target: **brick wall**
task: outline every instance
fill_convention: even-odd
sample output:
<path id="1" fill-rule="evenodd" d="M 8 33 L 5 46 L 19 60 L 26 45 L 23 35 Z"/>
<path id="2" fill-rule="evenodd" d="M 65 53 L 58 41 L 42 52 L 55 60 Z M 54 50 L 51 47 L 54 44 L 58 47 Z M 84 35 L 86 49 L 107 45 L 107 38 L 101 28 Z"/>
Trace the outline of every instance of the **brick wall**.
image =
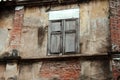
<path id="1" fill-rule="evenodd" d="M 58 60 L 54 61 L 43 61 L 43 64 L 41 68 L 40 73 L 41 78 L 45 79 L 58 80 L 79 80 L 80 76 L 80 70 L 81 72 L 80 68 L 81 70 L 80 66 L 80 62 L 81 61 L 77 60 L 72 59 L 74 60 L 57 61 Z"/>
<path id="2" fill-rule="evenodd" d="M 115 51 L 120 51 L 120 0 L 110 0 L 110 21 L 111 35 L 111 41 L 112 47 L 112 51 L 117 52 Z"/>
<path id="3" fill-rule="evenodd" d="M 11 33 L 10 38 L 10 47 L 11 49 L 18 48 L 20 46 L 21 34 L 22 27 L 23 21 L 24 9 L 18 9 L 20 10 L 15 10 L 14 20 L 14 24 L 13 22 L 14 26 Z"/>
<path id="4" fill-rule="evenodd" d="M 111 38 L 112 50 L 114 52 L 120 52 L 120 0 L 110 0 L 110 28 L 111 32 L 110 30 L 111 34 Z M 119 74 L 120 76 L 119 69 L 118 65 L 119 67 L 118 62 L 119 62 L 118 60 L 116 64 L 116 62 L 111 63 L 113 64 L 112 68 L 113 66 L 112 71 L 113 69 L 113 76 L 114 80 L 118 80 Z"/>

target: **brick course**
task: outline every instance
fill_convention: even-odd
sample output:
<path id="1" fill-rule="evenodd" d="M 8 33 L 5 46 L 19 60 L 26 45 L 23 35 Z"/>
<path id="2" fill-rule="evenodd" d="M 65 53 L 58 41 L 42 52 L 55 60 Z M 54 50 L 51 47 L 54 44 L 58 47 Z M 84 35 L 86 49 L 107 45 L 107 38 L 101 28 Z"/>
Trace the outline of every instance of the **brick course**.
<path id="1" fill-rule="evenodd" d="M 80 66 L 80 62 L 81 61 L 77 60 L 72 59 L 74 60 L 64 61 L 43 61 L 43 64 L 41 68 L 40 73 L 41 78 L 53 79 L 54 80 L 54 79 L 57 80 L 79 80 L 80 76 L 80 70 L 81 72 L 80 68 L 81 70 Z M 55 79 L 56 78 L 58 79 Z"/>
<path id="2" fill-rule="evenodd" d="M 21 10 L 15 10 L 14 20 L 14 24 L 13 22 L 14 26 L 11 32 L 10 39 L 10 47 L 11 49 L 16 48 L 18 48 L 20 46 L 21 34 L 22 27 L 23 21 L 24 9 L 19 9 Z"/>
<path id="3" fill-rule="evenodd" d="M 112 50 L 112 51 L 117 52 L 115 51 L 120 51 L 120 0 L 110 0 L 110 24 L 111 36 Z"/>

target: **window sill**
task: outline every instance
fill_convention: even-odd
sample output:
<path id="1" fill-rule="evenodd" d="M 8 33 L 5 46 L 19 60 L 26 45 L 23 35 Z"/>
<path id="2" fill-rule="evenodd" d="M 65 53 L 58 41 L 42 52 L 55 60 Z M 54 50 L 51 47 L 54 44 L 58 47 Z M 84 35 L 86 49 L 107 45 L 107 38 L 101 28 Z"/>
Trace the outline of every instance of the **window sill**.
<path id="1" fill-rule="evenodd" d="M 51 59 L 59 59 L 68 58 L 66 59 L 71 58 L 79 58 L 92 57 L 90 58 L 95 57 L 93 58 L 98 57 L 102 57 L 107 56 L 108 58 L 108 53 L 104 53 L 94 54 L 85 54 L 81 53 L 83 54 L 76 54 L 62 55 L 48 55 L 44 57 L 38 58 L 20 58 L 24 60 L 25 59 L 33 59 L 38 60 Z"/>
<path id="2" fill-rule="evenodd" d="M 17 62 L 15 61 L 22 62 L 39 62 L 43 60 L 64 60 L 77 59 L 83 59 L 88 60 L 86 59 L 95 60 L 107 60 L 111 58 L 109 57 L 108 53 L 102 53 L 100 54 L 75 54 L 67 55 L 63 55 L 49 56 L 43 57 L 37 58 L 39 57 L 35 58 L 21 58 L 20 55 L 18 60 L 18 58 L 16 59 L 17 58 L 12 58 L 8 59 L 10 58 L 6 59 L 4 58 L 0 58 L 0 62 L 13 61 Z"/>

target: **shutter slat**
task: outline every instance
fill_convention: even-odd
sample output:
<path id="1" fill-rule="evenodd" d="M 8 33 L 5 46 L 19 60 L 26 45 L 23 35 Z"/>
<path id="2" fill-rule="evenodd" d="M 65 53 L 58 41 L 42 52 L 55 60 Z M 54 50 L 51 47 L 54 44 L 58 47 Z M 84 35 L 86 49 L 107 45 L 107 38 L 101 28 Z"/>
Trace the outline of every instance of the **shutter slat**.
<path id="1" fill-rule="evenodd" d="M 50 33 L 52 34 L 51 35 L 63 34 L 62 33 L 61 31 L 54 31 Z"/>

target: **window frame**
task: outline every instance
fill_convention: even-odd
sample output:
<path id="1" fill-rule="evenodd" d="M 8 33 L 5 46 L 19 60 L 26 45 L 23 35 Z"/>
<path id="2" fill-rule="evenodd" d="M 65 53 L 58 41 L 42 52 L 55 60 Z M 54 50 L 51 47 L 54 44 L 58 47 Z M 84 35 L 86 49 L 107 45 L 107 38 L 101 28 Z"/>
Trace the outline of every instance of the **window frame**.
<path id="1" fill-rule="evenodd" d="M 67 19 L 53 20 L 49 20 L 48 34 L 48 38 L 47 42 L 48 40 L 47 49 L 47 55 L 62 55 L 73 54 L 74 53 L 75 54 L 80 52 L 80 45 L 79 47 L 80 40 L 79 42 L 80 38 L 79 35 L 80 31 L 79 18 L 69 18 L 71 19 Z M 61 50 L 62 48 L 62 52 L 61 53 L 57 53 L 55 54 L 51 53 L 51 35 L 52 29 L 51 31 L 52 22 L 58 22 L 56 21 L 61 21 L 61 30 L 62 34 L 61 32 L 62 38 L 62 44 L 61 42 L 62 46 Z M 65 29 L 66 25 L 66 21 L 72 21 L 70 20 L 75 20 L 75 25 L 76 23 L 75 29 L 76 33 L 75 31 L 75 52 L 70 52 L 66 53 L 65 50 L 65 37 L 66 33 Z M 71 32 L 70 31 L 70 33 L 71 33 Z"/>

